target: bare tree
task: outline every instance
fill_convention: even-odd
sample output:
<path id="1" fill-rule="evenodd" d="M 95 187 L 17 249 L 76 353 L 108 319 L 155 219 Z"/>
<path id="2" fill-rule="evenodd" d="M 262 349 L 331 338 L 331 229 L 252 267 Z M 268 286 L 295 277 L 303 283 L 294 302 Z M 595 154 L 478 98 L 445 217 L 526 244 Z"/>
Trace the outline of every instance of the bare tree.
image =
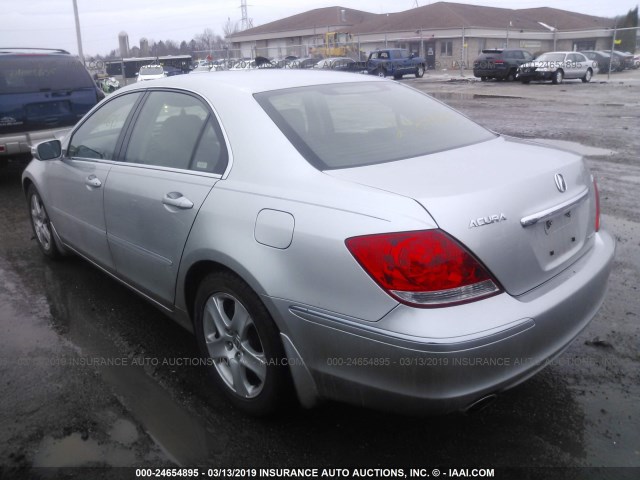
<path id="1" fill-rule="evenodd" d="M 212 29 L 206 28 L 203 33 L 196 35 L 195 38 L 198 48 L 202 50 L 211 50 L 214 48 L 216 41 L 216 36 Z"/>
<path id="2" fill-rule="evenodd" d="M 173 40 L 168 39 L 164 41 L 166 48 L 168 56 L 169 55 L 176 55 L 180 53 L 180 50 L 177 42 Z"/>
<path id="3" fill-rule="evenodd" d="M 233 23 L 229 17 L 227 21 L 223 26 L 223 31 L 225 39 L 226 38 L 233 34 L 234 34 L 240 31 L 239 23 L 237 21 Z"/>

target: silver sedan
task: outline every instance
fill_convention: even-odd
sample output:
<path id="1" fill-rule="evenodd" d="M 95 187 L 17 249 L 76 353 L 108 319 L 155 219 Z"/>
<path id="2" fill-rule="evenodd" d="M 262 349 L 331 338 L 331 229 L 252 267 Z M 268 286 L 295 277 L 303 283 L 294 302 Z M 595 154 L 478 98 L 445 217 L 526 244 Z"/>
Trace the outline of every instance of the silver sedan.
<path id="1" fill-rule="evenodd" d="M 253 414 L 270 414 L 294 398 L 308 408 L 321 399 L 333 399 L 370 407 L 417 413 L 476 409 L 543 368 L 587 326 L 603 301 L 615 248 L 614 239 L 601 227 L 597 185 L 582 159 L 575 154 L 492 133 L 434 99 L 405 85 L 374 77 L 329 72 L 268 70 L 169 77 L 120 89 L 89 112 L 64 139 L 39 144 L 22 178 L 35 235 L 42 253 L 53 259 L 74 252 L 136 292 L 193 333 L 213 379 L 235 405 Z"/>

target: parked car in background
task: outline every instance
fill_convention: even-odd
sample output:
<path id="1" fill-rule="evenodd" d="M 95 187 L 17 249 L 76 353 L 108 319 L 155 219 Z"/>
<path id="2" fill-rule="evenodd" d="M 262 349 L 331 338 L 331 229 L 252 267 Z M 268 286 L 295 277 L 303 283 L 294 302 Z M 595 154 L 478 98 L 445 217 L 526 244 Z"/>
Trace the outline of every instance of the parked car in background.
<path id="1" fill-rule="evenodd" d="M 183 71 L 179 68 L 173 66 L 167 65 L 163 65 L 164 75 L 167 76 L 171 76 L 183 74 Z"/>
<path id="2" fill-rule="evenodd" d="M 298 56 L 290 55 L 283 58 L 278 58 L 271 61 L 272 65 L 276 68 L 297 68 L 296 66 L 298 62 Z"/>
<path id="3" fill-rule="evenodd" d="M 105 97 L 104 93 L 96 84 L 82 63 L 75 57 L 63 50 L 53 49 L 18 48 L 0 48 L 0 167 L 4 165 L 9 156 L 26 155 L 31 154 L 31 145 L 63 134 L 99 101 Z"/>
<path id="4" fill-rule="evenodd" d="M 346 57 L 336 57 L 334 58 L 326 58 L 319 61 L 314 65 L 313 69 L 324 69 L 342 71 L 352 71 L 356 63 L 353 59 Z"/>
<path id="5" fill-rule="evenodd" d="M 619 64 L 618 65 L 617 71 L 622 71 L 629 68 L 632 68 L 634 63 L 633 58 L 633 54 L 628 53 L 615 50 L 613 52 L 610 50 L 604 50 L 607 54 L 611 55 L 618 60 Z"/>
<path id="6" fill-rule="evenodd" d="M 620 61 L 615 56 L 613 59 L 609 53 L 602 51 L 581 51 L 581 53 L 590 60 L 595 61 L 598 67 L 598 71 L 593 73 L 609 73 L 609 71 L 618 71 L 620 66 Z"/>
<path id="7" fill-rule="evenodd" d="M 313 68 L 318 63 L 319 59 L 316 57 L 305 57 L 303 58 L 299 58 L 295 60 L 290 63 L 290 68 L 304 69 L 308 69 Z"/>
<path id="8" fill-rule="evenodd" d="M 147 65 L 142 67 L 141 67 L 137 75 L 137 82 L 147 81 L 154 80 L 166 77 L 164 69 L 162 65 Z"/>
<path id="9" fill-rule="evenodd" d="M 253 414 L 267 414 L 285 406 L 291 390 L 306 407 L 323 398 L 405 413 L 433 413 L 477 409 L 550 364 L 589 323 L 603 301 L 615 249 L 615 239 L 600 226 L 600 205 L 595 181 L 580 155 L 523 140 L 497 135 L 415 88 L 371 76 L 318 71 L 270 69 L 247 74 L 183 75 L 130 85 L 115 92 L 82 119 L 64 140 L 40 143 L 22 179 L 35 238 L 45 257 L 72 251 L 124 283 L 195 334 L 202 358 L 213 380 L 235 406 Z M 73 264 L 64 273 L 73 276 Z"/>
<path id="10" fill-rule="evenodd" d="M 230 68 L 229 67 L 229 71 L 252 70 L 257 68 L 256 62 L 255 60 L 247 59 L 242 59 L 237 61 L 236 61 L 234 65 Z"/>
<path id="11" fill-rule="evenodd" d="M 595 71 L 596 63 L 578 52 L 549 52 L 541 55 L 533 61 L 522 64 L 518 70 L 517 79 L 526 84 L 532 81 L 550 81 L 555 84 L 560 84 L 566 79 L 580 79 L 585 83 L 590 81 Z"/>
<path id="12" fill-rule="evenodd" d="M 407 74 L 413 74 L 416 78 L 420 78 L 424 75 L 425 67 L 425 60 L 406 49 L 393 48 L 387 49 L 380 49 L 370 53 L 366 65 L 366 69 L 369 74 L 376 75 L 381 77 L 392 76 L 396 79 L 400 79 Z"/>
<path id="13" fill-rule="evenodd" d="M 622 60 L 625 69 L 633 69 L 638 68 L 638 64 L 636 63 L 635 62 L 634 54 L 630 52 L 624 51 L 615 51 L 614 53 L 619 56 Z"/>
<path id="14" fill-rule="evenodd" d="M 511 81 L 515 80 L 518 68 L 522 64 L 533 60 L 533 56 L 527 50 L 519 49 L 508 49 L 483 49 L 481 54 L 474 60 L 473 65 L 474 76 L 484 81 L 492 79 Z"/>

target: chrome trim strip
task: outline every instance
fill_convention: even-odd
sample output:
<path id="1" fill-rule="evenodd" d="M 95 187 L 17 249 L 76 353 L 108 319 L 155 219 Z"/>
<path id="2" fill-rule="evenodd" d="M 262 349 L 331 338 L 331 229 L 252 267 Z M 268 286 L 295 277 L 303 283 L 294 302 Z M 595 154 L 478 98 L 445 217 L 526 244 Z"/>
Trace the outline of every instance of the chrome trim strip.
<path id="1" fill-rule="evenodd" d="M 585 188 L 581 193 L 570 199 L 553 207 L 544 210 L 531 215 L 526 216 L 521 219 L 520 224 L 525 228 L 565 212 L 586 199 L 589 193 L 589 189 Z"/>
<path id="2" fill-rule="evenodd" d="M 502 326 L 502 330 L 487 333 L 479 332 L 473 335 L 476 338 L 431 338 L 410 336 L 390 331 L 371 325 L 364 325 L 336 315 L 297 305 L 292 305 L 288 308 L 290 313 L 305 321 L 331 329 L 395 347 L 421 352 L 432 353 L 451 353 L 471 350 L 499 342 L 524 332 L 535 327 L 535 321 L 530 318 L 523 318 Z"/>
<path id="3" fill-rule="evenodd" d="M 66 248 L 74 253 L 114 279 L 144 298 L 150 301 L 154 306 L 158 307 L 164 311 L 173 314 L 173 310 L 162 303 L 141 291 L 99 264 L 66 243 L 64 243 L 65 248 Z"/>
<path id="4" fill-rule="evenodd" d="M 194 170 L 182 169 L 146 164 L 130 162 L 110 160 L 106 159 L 93 159 L 81 157 L 61 157 L 60 161 L 68 161 L 92 163 L 106 164 L 107 165 L 129 167 L 134 167 L 160 171 L 190 175 L 194 176 L 214 178 L 217 179 L 221 179 L 223 175 L 207 172 L 203 172 Z"/>

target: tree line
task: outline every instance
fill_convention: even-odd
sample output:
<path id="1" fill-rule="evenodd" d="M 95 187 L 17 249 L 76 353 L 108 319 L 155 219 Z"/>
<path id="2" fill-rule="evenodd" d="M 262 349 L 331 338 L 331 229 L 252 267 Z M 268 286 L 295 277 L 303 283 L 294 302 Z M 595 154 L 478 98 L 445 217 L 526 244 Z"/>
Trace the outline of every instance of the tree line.
<path id="1" fill-rule="evenodd" d="M 229 19 L 223 27 L 223 33 L 224 37 L 215 33 L 211 28 L 207 28 L 201 33 L 197 34 L 189 41 L 183 40 L 179 42 L 169 39 L 156 41 L 152 39 L 141 38 L 138 45 L 130 46 L 127 57 L 155 57 L 171 55 L 190 55 L 195 58 L 201 56 L 203 52 L 222 50 L 229 45 L 223 38 L 239 31 L 239 27 L 237 22 L 233 22 Z M 106 56 L 98 55 L 91 60 L 105 60 L 121 58 L 121 55 L 118 49 L 113 49 Z"/>

